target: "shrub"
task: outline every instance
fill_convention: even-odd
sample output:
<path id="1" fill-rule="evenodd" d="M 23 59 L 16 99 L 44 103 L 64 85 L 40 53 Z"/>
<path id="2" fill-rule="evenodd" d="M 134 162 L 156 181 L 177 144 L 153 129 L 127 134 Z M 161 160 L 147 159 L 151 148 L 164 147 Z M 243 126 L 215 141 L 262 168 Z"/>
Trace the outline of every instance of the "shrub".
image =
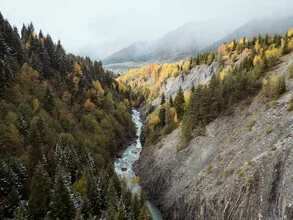
<path id="1" fill-rule="evenodd" d="M 271 151 L 274 151 L 278 148 L 274 145 L 273 145 L 270 147 Z"/>
<path id="2" fill-rule="evenodd" d="M 239 168 L 237 171 L 238 176 L 243 176 L 243 172 L 242 169 Z"/>
<path id="3" fill-rule="evenodd" d="M 253 180 L 254 179 L 250 176 L 248 176 L 247 180 L 248 182 L 252 182 Z"/>
<path id="4" fill-rule="evenodd" d="M 218 185 L 221 185 L 223 182 L 218 178 L 216 181 L 217 186 Z"/>
<path id="5" fill-rule="evenodd" d="M 291 64 L 290 68 L 289 66 L 289 71 L 288 75 L 290 79 L 293 78 L 293 64 Z"/>
<path id="6" fill-rule="evenodd" d="M 256 120 L 253 120 L 249 122 L 247 126 L 249 131 L 251 131 L 253 127 L 256 123 Z"/>
<path id="7" fill-rule="evenodd" d="M 271 74 L 263 80 L 262 89 L 262 93 L 265 97 L 276 100 L 277 99 L 278 99 L 280 95 L 284 93 L 286 90 L 285 76 L 277 76 L 275 75 L 277 74 L 273 73 Z"/>
<path id="8" fill-rule="evenodd" d="M 287 110 L 290 111 L 292 111 L 293 109 L 293 103 L 290 103 Z"/>
<path id="9" fill-rule="evenodd" d="M 268 127 L 266 130 L 266 134 L 270 134 L 272 131 L 273 130 L 272 126 Z"/>
<path id="10" fill-rule="evenodd" d="M 212 164 L 209 164 L 206 169 L 206 174 L 209 174 L 210 173 L 212 168 L 213 168 Z"/>

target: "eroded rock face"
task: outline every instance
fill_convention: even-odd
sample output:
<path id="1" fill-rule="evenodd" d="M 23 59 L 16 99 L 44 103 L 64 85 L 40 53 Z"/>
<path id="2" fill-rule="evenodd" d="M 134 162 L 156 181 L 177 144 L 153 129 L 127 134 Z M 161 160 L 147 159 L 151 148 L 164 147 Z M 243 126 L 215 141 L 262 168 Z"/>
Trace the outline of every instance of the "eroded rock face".
<path id="1" fill-rule="evenodd" d="M 179 89 L 180 85 L 182 87 L 183 91 L 188 90 L 194 85 L 195 87 L 200 83 L 206 83 L 210 80 L 212 76 L 217 70 L 217 65 L 215 61 L 214 63 L 209 66 L 207 65 L 198 66 L 192 69 L 190 73 L 188 75 L 184 76 L 180 75 L 176 77 L 171 77 L 167 79 L 166 83 L 162 86 L 161 91 L 164 92 L 166 98 L 173 97 L 174 97 Z M 156 106 L 160 104 L 160 98 L 158 98 L 153 101 L 152 106 Z"/>
<path id="2" fill-rule="evenodd" d="M 140 159 L 135 165 L 135 170 L 142 179 L 145 191 L 161 211 L 165 219 L 208 219 L 293 219 L 293 115 L 287 109 L 292 96 L 293 80 L 286 79 L 288 92 L 283 95 L 275 106 L 268 102 L 262 97 L 258 97 L 248 106 L 235 106 L 233 116 L 221 116 L 206 127 L 206 136 L 193 138 L 185 149 L 177 152 L 176 147 L 180 139 L 180 128 L 174 131 L 163 139 L 157 145 L 144 148 Z M 288 67 L 293 61 L 293 56 L 290 54 L 283 58 L 283 62 L 274 70 L 278 74 L 286 74 Z M 250 131 L 249 126 L 250 121 L 256 122 Z"/>

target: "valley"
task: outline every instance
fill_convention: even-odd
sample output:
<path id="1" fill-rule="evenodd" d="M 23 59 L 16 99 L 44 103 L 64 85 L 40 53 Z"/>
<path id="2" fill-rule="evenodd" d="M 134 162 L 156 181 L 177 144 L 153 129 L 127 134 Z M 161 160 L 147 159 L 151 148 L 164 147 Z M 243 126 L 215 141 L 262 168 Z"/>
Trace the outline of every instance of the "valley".
<path id="1" fill-rule="evenodd" d="M 265 5 L 254 1 L 237 2 L 226 0 L 218 4 L 169 2 L 134 2 L 127 4 L 119 2 L 78 2 L 68 5 L 61 1 L 52 6 L 52 12 L 42 10 L 41 17 L 37 12 L 38 5 L 27 2 L 15 13 L 10 1 L 3 0 L 4 15 L 9 14 L 14 25 L 0 12 L 0 219 L 32 220 L 36 219 L 57 220 L 195 220 L 221 220 L 256 219 L 260 220 L 293 219 L 293 20 L 288 2 L 283 4 L 268 0 Z M 70 52 L 80 47 L 85 57 L 65 51 L 67 45 Z M 93 60 L 89 56 L 101 57 L 99 53 L 108 55 L 102 60 Z M 136 41 L 121 49 L 132 40 L 144 37 L 144 41 Z M 54 36 L 40 29 L 40 24 L 52 32 Z M 35 18 L 35 23 L 23 24 L 27 19 Z M 60 36 L 64 36 L 69 43 L 61 43 Z M 70 11 L 63 10 L 64 3 Z M 99 52 L 92 45 L 98 45 Z M 196 18 L 194 22 L 185 22 Z"/>

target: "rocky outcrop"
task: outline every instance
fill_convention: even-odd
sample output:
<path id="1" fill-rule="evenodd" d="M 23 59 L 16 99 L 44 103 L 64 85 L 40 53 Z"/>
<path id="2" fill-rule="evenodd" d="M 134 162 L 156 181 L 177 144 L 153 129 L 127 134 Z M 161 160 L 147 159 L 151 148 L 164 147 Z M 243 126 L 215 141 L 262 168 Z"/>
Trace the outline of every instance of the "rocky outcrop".
<path id="1" fill-rule="evenodd" d="M 180 127 L 164 138 L 156 145 L 143 148 L 142 154 L 139 160 L 135 165 L 135 171 L 142 179 L 144 190 L 161 211 L 165 219 L 210 219 L 293 219 L 293 114 L 287 110 L 292 97 L 293 81 L 287 77 L 286 81 L 288 90 L 276 103 L 269 102 L 259 95 L 250 104 L 246 101 L 234 107 L 234 112 L 232 116 L 222 116 L 206 126 L 206 135 L 193 138 L 185 149 L 180 151 L 176 149 L 180 140 Z M 278 74 L 287 74 L 288 67 L 293 61 L 293 53 L 282 58 L 282 62 L 273 70 Z"/>
<path id="2" fill-rule="evenodd" d="M 179 89 L 180 85 L 181 86 L 183 91 L 189 90 L 194 84 L 195 88 L 199 83 L 207 83 L 211 78 L 214 73 L 216 73 L 217 69 L 217 63 L 215 62 L 210 65 L 211 66 L 205 65 L 201 65 L 196 67 L 192 69 L 188 75 L 184 76 L 180 74 L 179 76 L 175 77 L 169 77 L 164 85 L 162 86 L 161 91 L 164 92 L 166 98 L 173 97 L 174 97 Z M 156 106 L 160 104 L 160 97 L 159 97 L 153 101 L 151 105 Z"/>

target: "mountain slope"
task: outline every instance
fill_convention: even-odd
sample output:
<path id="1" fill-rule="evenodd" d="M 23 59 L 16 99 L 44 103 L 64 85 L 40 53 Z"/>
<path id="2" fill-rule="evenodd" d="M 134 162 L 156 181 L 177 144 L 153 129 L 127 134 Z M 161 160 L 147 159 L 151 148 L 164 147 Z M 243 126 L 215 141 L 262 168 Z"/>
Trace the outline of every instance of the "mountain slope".
<path id="1" fill-rule="evenodd" d="M 292 189 L 292 160 L 293 156 L 292 147 L 293 136 L 292 129 L 293 125 L 292 114 L 287 109 L 292 100 L 293 80 L 288 78 L 288 67 L 293 64 L 293 53 L 281 58 L 281 63 L 274 68 L 277 75 L 285 75 L 288 92 L 279 99 L 275 105 L 273 101 L 269 103 L 261 96 L 257 97 L 250 105 L 244 103 L 234 106 L 234 112 L 232 116 L 221 115 L 218 119 L 207 125 L 205 135 L 196 137 L 189 142 L 184 150 L 177 151 L 181 136 L 181 125 L 170 134 L 164 137 L 156 144 L 143 148 L 142 156 L 136 164 L 134 168 L 143 181 L 145 189 L 161 211 L 166 219 L 280 219 L 289 219 L 293 218 L 291 205 L 293 201 Z"/>
<path id="2" fill-rule="evenodd" d="M 103 63 L 107 65 L 108 64 L 128 62 L 135 61 L 144 62 L 171 62 L 179 60 L 190 56 L 193 51 L 197 51 L 211 44 L 220 38 L 225 36 L 232 31 L 235 26 L 232 22 L 228 25 L 223 26 L 223 21 L 219 20 L 217 21 L 213 21 L 199 22 L 191 22 L 187 23 L 172 31 L 166 34 L 159 39 L 155 41 L 149 42 L 138 42 L 131 45 L 119 51 L 104 59 Z"/>
<path id="3" fill-rule="evenodd" d="M 293 17 L 291 16 L 292 17 L 274 18 L 275 19 L 269 18 L 260 18 L 252 20 L 249 22 L 238 28 L 231 33 L 225 37 L 221 39 L 212 45 L 205 48 L 204 50 L 216 50 L 221 44 L 226 42 L 227 43 L 233 41 L 234 39 L 237 41 L 244 37 L 246 37 L 250 39 L 255 36 L 256 37 L 260 34 L 263 36 L 267 34 L 269 35 L 282 34 L 282 35 L 287 32 L 289 28 L 293 27 Z"/>

